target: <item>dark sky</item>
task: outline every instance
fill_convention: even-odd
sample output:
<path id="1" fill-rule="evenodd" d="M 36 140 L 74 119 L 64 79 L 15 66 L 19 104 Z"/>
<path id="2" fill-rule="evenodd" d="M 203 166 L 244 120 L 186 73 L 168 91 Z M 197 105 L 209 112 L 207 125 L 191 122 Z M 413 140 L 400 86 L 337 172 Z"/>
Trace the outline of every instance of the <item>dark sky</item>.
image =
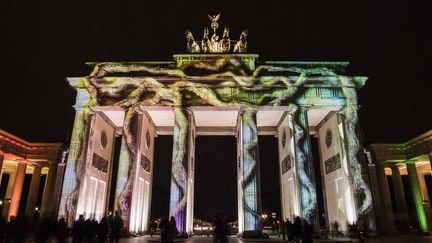
<path id="1" fill-rule="evenodd" d="M 404 141 L 431 128 L 432 118 L 429 114 L 431 77 L 428 73 L 432 60 L 430 15 L 420 1 L 392 1 L 302 1 L 298 4 L 293 1 L 265 1 L 260 3 L 248 1 L 230 1 L 180 1 L 152 3 L 148 1 L 118 1 L 117 5 L 104 1 L 69 1 L 65 2 L 51 1 L 5 1 L 2 5 L 1 35 L 2 75 L 0 86 L 1 111 L 0 127 L 31 141 L 65 141 L 73 120 L 74 93 L 65 82 L 65 77 L 86 75 L 90 70 L 83 64 L 87 61 L 117 61 L 170 60 L 173 53 L 185 53 L 184 29 L 189 28 L 201 38 L 202 27 L 209 24 L 206 14 L 222 12 L 220 24 L 230 26 L 232 38 L 236 37 L 243 28 L 249 28 L 249 51 L 260 54 L 260 60 L 278 60 L 351 61 L 350 74 L 365 75 L 371 77 L 360 94 L 362 128 L 367 142 L 381 142 Z"/>
<path id="2" fill-rule="evenodd" d="M 1 25 L 1 59 L 0 103 L 1 107 L 0 128 L 30 141 L 67 142 L 74 116 L 73 106 L 75 94 L 65 81 L 66 76 L 82 76 L 89 73 L 85 61 L 121 61 L 170 60 L 173 53 L 185 53 L 184 30 L 188 28 L 200 39 L 203 26 L 209 26 L 207 15 L 221 12 L 220 24 L 230 26 L 231 38 L 236 38 L 244 27 L 249 29 L 248 43 L 250 52 L 259 54 L 261 60 L 345 61 L 351 62 L 348 74 L 370 76 L 366 85 L 359 93 L 361 108 L 359 113 L 366 144 L 373 142 L 403 142 L 432 128 L 430 76 L 432 45 L 430 13 L 422 1 L 303 1 L 296 3 L 285 1 L 261 1 L 156 1 L 119 1 L 115 4 L 104 1 L 7 1 L 2 4 Z"/>

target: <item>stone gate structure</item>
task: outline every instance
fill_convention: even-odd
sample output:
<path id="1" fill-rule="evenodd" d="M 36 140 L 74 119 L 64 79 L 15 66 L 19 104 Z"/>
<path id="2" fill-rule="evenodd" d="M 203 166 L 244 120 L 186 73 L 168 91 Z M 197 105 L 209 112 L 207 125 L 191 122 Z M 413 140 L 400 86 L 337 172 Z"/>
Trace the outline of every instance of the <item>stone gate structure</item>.
<path id="1" fill-rule="evenodd" d="M 89 63 L 95 68 L 87 77 L 67 78 L 71 85 L 77 90 L 76 115 L 59 210 L 59 216 L 65 216 L 69 222 L 77 218 L 79 214 L 99 218 L 108 211 L 110 191 L 115 191 L 114 209 L 120 212 L 130 232 L 146 231 L 148 227 L 152 178 L 154 139 L 158 134 L 172 134 L 174 139 L 171 184 L 170 215 L 175 216 L 178 228 L 185 234 L 193 231 L 194 142 L 197 135 L 235 135 L 238 142 L 238 211 L 240 231 L 260 229 L 260 180 L 259 169 L 260 163 L 257 154 L 259 134 L 275 134 L 279 141 L 280 175 L 283 217 L 300 216 L 313 224 L 317 204 L 314 173 L 322 173 L 325 195 L 327 222 L 356 222 L 358 218 L 367 214 L 372 206 L 372 199 L 358 155 L 361 151 L 356 129 L 358 123 L 356 90 L 363 87 L 366 77 L 350 77 L 343 74 L 348 63 L 338 62 L 323 62 L 257 61 L 259 55 L 249 54 L 188 54 L 175 56 L 172 62 Z M 319 138 L 322 171 L 313 171 L 309 134 Z M 120 157 L 116 175 L 113 175 L 113 148 L 116 135 L 122 137 Z"/>

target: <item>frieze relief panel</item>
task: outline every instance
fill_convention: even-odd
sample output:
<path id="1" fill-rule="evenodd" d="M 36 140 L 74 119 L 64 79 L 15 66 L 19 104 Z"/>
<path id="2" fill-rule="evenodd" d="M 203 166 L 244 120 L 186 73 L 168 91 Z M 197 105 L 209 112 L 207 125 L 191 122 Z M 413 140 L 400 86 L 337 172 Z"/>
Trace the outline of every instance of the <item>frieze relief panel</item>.
<path id="1" fill-rule="evenodd" d="M 324 162 L 325 166 L 325 169 L 326 175 L 341 168 L 340 154 L 338 152 L 337 154 L 331 157 Z"/>
<path id="2" fill-rule="evenodd" d="M 289 171 L 292 167 L 292 160 L 291 155 L 289 155 L 285 157 L 281 163 L 282 165 L 282 174 L 284 174 Z"/>
<path id="3" fill-rule="evenodd" d="M 146 172 L 150 173 L 151 167 L 151 161 L 143 154 L 141 154 L 141 158 L 140 165 L 141 169 L 145 170 Z"/>
<path id="4" fill-rule="evenodd" d="M 108 167 L 108 161 L 97 154 L 95 153 L 93 153 L 92 166 L 98 170 L 104 173 L 107 173 Z"/>

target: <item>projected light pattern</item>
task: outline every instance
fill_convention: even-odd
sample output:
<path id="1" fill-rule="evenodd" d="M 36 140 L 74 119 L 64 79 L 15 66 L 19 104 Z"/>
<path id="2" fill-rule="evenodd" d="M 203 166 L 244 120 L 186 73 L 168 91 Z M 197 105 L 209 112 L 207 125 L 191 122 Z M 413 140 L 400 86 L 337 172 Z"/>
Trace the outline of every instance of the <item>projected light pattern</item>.
<path id="1" fill-rule="evenodd" d="M 130 202 L 126 196 L 127 194 L 125 189 L 131 184 L 128 184 L 128 176 L 124 176 L 129 174 L 130 164 L 130 158 L 128 148 L 125 137 L 123 137 L 121 143 L 120 155 L 119 162 L 116 188 L 115 195 L 116 201 L 115 206 L 116 204 L 116 210 L 121 213 L 121 215 L 128 212 Z"/>
<path id="2" fill-rule="evenodd" d="M 186 110 L 176 106 L 174 109 L 175 116 L 174 135 L 173 155 L 171 177 L 170 209 L 170 216 L 175 216 L 177 228 L 181 235 L 186 235 L 186 218 L 187 196 L 187 188 L 188 184 L 187 167 L 188 161 L 187 152 L 188 130 L 188 115 Z"/>
<path id="3" fill-rule="evenodd" d="M 357 158 L 357 154 L 361 147 L 359 140 L 356 134 L 356 128 L 358 124 L 358 118 L 357 111 L 358 107 L 357 100 L 357 95 L 355 89 L 348 88 L 353 82 L 346 77 L 341 76 L 340 79 L 342 86 L 342 90 L 346 98 L 346 104 L 345 121 L 347 133 L 347 137 L 349 146 L 347 146 L 352 178 L 353 177 L 352 181 L 357 200 L 358 200 L 357 212 L 358 216 L 364 215 L 372 209 L 372 197 L 371 192 L 368 186 L 364 180 L 362 176 L 363 174 L 361 165 Z"/>
<path id="4" fill-rule="evenodd" d="M 330 64 L 317 63 L 310 65 L 277 62 L 251 68 L 249 56 L 245 55 L 213 55 L 194 61 L 200 55 L 192 55 L 188 58 L 177 62 L 177 67 L 170 63 L 97 63 L 90 76 L 78 79 L 70 78 L 70 82 L 78 91 L 88 93 L 88 103 L 77 105 L 83 109 L 94 105 L 103 106 L 120 106 L 126 110 L 124 125 L 124 137 L 118 175 L 118 183 L 116 189 L 116 207 L 126 221 L 130 211 L 130 199 L 134 177 L 131 174 L 133 162 L 136 158 L 136 130 L 133 124 L 133 119 L 139 106 L 172 106 L 175 112 L 175 142 L 173 156 L 170 213 L 177 218 L 180 231 L 185 232 L 184 224 L 186 208 L 187 169 L 184 164 L 187 152 L 185 148 L 188 125 L 187 117 L 181 108 L 192 106 L 234 106 L 246 110 L 253 109 L 257 106 L 289 106 L 296 107 L 304 105 L 306 100 L 313 100 L 314 105 L 326 105 L 346 99 L 347 111 L 346 118 L 350 144 L 349 159 L 358 200 L 362 201 L 358 210 L 359 215 L 365 213 L 371 208 L 371 199 L 370 192 L 361 176 L 361 167 L 356 157 L 359 142 L 354 129 L 357 123 L 356 87 L 364 86 L 364 78 L 354 78 L 337 75 Z M 61 208 L 69 207 L 68 212 L 73 214 L 79 187 L 80 174 L 77 172 L 84 161 L 82 156 L 85 152 L 86 138 L 82 133 L 85 128 L 85 115 L 77 113 L 72 141 L 75 145 L 71 149 L 71 155 L 68 161 L 66 178 L 62 196 Z M 313 216 L 313 208 L 316 204 L 314 184 L 304 169 L 305 153 L 303 141 L 305 121 L 300 119 L 296 128 L 300 135 L 296 137 L 297 148 L 300 153 L 298 171 L 300 176 L 301 192 L 304 196 L 302 207 L 303 216 L 310 221 Z M 256 213 L 258 209 L 252 206 L 260 195 L 245 200 L 245 206 L 250 207 L 250 212 L 251 222 L 257 227 Z M 256 166 L 256 160 L 250 160 L 251 148 L 245 147 L 245 157 L 250 156 L 244 163 L 251 163 L 249 167 L 245 167 L 247 173 Z M 249 132 L 256 132 L 256 124 L 249 123 L 250 128 Z M 243 188 L 248 190 L 250 183 Z"/>
<path id="5" fill-rule="evenodd" d="M 296 122 L 294 124 L 295 134 L 295 140 L 297 163 L 297 170 L 299 178 L 300 184 L 300 194 L 301 212 L 302 216 L 309 224 L 313 224 L 313 216 L 317 205 L 316 194 L 316 189 L 311 177 L 312 176 L 309 167 L 314 165 L 309 164 L 311 161 L 308 160 L 307 156 L 309 156 L 310 151 L 309 144 L 307 140 L 308 133 L 307 124 L 306 110 L 302 108 L 298 108 L 293 105 L 293 110 L 296 110 L 295 114 L 295 118 Z"/>
<path id="6" fill-rule="evenodd" d="M 243 177 L 242 186 L 243 190 L 244 230 L 255 230 L 260 229 L 261 225 L 260 221 L 261 219 L 260 180 L 259 172 L 258 149 L 258 137 L 256 119 L 256 110 L 247 107 L 242 114 L 242 130 L 243 152 Z"/>
<path id="7" fill-rule="evenodd" d="M 115 205 L 117 210 L 124 219 L 126 225 L 127 224 L 135 221 L 130 218 L 130 213 L 134 180 L 134 175 L 135 171 L 133 169 L 137 158 L 136 154 L 137 148 L 137 113 L 134 107 L 130 107 L 127 111 L 125 115 L 124 123 L 123 128 L 123 135 L 122 146 L 120 156 L 118 173 L 117 178 L 121 178 L 118 182 L 116 188 L 116 203 Z M 137 215 L 133 215 L 134 217 L 138 217 Z"/>
<path id="8" fill-rule="evenodd" d="M 413 198 L 418 220 L 420 233 L 424 234 L 428 232 L 429 228 L 428 224 L 428 220 L 424 205 L 423 204 L 423 197 L 421 192 L 421 188 L 419 183 L 419 179 L 417 169 L 415 163 L 410 163 L 412 164 L 407 164 L 407 170 L 411 187 L 412 189 Z"/>
<path id="9" fill-rule="evenodd" d="M 88 108 L 93 105 L 95 100 L 93 96 L 94 92 L 90 89 L 80 89 L 77 94 L 76 103 L 77 107 L 71 140 L 70 144 L 68 157 L 60 200 L 60 204 L 58 212 L 58 218 L 64 216 L 70 226 L 77 216 L 76 214 L 77 208 L 79 189 L 81 182 L 81 177 L 82 167 L 85 166 L 86 152 L 88 140 L 89 124 L 91 116 Z M 85 86 L 87 81 L 85 78 L 81 78 L 76 81 L 80 85 Z"/>

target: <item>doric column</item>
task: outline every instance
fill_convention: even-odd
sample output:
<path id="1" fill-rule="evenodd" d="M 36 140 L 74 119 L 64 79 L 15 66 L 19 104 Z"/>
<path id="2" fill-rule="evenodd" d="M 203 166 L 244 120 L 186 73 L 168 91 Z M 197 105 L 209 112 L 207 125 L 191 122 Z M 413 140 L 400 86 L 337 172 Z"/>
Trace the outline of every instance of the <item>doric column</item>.
<path id="1" fill-rule="evenodd" d="M 300 106 L 295 113 L 294 133 L 296 146 L 296 159 L 297 165 L 296 170 L 299 178 L 300 186 L 300 209 L 301 217 L 305 219 L 310 224 L 314 224 L 315 228 L 319 226 L 316 220 L 317 212 L 316 214 L 317 208 L 316 189 L 314 181 L 314 170 L 310 144 L 309 129 L 307 114 L 307 107 Z"/>
<path id="2" fill-rule="evenodd" d="M 287 112 L 282 118 L 278 128 L 278 142 L 279 152 L 278 150 L 279 158 L 280 180 L 280 185 L 282 217 L 284 219 L 288 219 L 293 220 L 295 215 L 296 216 L 300 215 L 300 202 L 298 190 L 298 179 L 296 173 L 294 172 L 296 169 L 295 156 L 295 152 L 293 140 L 293 116 Z"/>
<path id="3" fill-rule="evenodd" d="M 64 158 L 61 163 L 57 164 L 57 172 L 56 176 L 55 185 L 53 188 L 52 197 L 52 205 L 51 205 L 53 210 L 56 214 L 55 216 L 63 217 L 63 215 L 59 215 L 57 209 L 58 211 L 59 205 L 61 192 L 64 176 L 65 167 Z"/>
<path id="4" fill-rule="evenodd" d="M 193 224 L 194 218 L 194 181 L 195 159 L 195 138 L 196 130 L 195 132 L 196 127 L 195 120 L 191 111 L 189 114 L 189 122 L 188 145 L 188 162 L 187 160 L 188 166 L 188 191 L 187 196 L 188 204 L 186 210 L 186 231 L 188 235 L 192 235 L 194 223 Z"/>
<path id="5" fill-rule="evenodd" d="M 7 187 L 5 197 L 5 202 L 4 200 L 1 214 L 0 214 L 6 218 L 8 216 L 10 203 L 10 199 L 12 196 L 13 189 L 16 176 L 16 169 L 15 172 L 9 174 L 9 178 L 7 183 Z"/>
<path id="6" fill-rule="evenodd" d="M 404 192 L 403 184 L 402 181 L 399 168 L 396 164 L 391 166 L 392 173 L 393 187 L 396 199 L 397 213 L 396 218 L 395 216 L 396 221 L 399 221 L 401 228 L 402 231 L 406 231 L 408 230 L 409 222 L 408 214 Z"/>
<path id="7" fill-rule="evenodd" d="M 190 215 L 187 214 L 188 200 L 189 182 L 188 184 L 189 158 L 189 138 L 191 130 L 190 129 L 190 116 L 189 112 L 186 108 L 178 107 L 174 107 L 175 121 L 173 139 L 173 152 L 171 174 L 170 208 L 170 216 L 174 216 L 176 220 L 177 228 L 182 236 L 187 236 L 187 230 L 186 226 Z"/>
<path id="8" fill-rule="evenodd" d="M 82 168 L 84 167 L 87 153 L 87 147 L 91 120 L 93 115 L 90 112 L 88 108 L 84 108 L 76 107 L 76 111 L 74 124 L 69 149 L 68 157 L 65 169 L 65 173 L 62 186 L 59 206 L 58 215 L 65 217 L 67 223 L 70 226 L 75 219 L 78 199 L 78 193 L 81 182 Z M 78 92 L 77 102 L 78 102 L 79 96 L 84 94 L 84 92 Z M 42 206 L 41 210 L 44 210 Z"/>
<path id="9" fill-rule="evenodd" d="M 9 207 L 8 220 L 10 219 L 10 216 L 17 216 L 18 214 L 19 207 L 23 186 L 25 177 L 26 167 L 27 166 L 26 162 L 18 162 L 18 163 L 15 180 L 14 182 L 12 194 L 10 203 Z"/>
<path id="10" fill-rule="evenodd" d="M 1 180 L 2 169 L 4 158 L 4 153 L 3 155 L 0 151 L 0 178 Z"/>
<path id="11" fill-rule="evenodd" d="M 414 203 L 415 205 L 418 220 L 420 233 L 421 233 L 425 234 L 429 232 L 427 217 L 424 206 L 423 205 L 423 200 L 420 186 L 419 179 L 415 163 L 408 163 L 406 164 L 407 168 L 409 181 Z"/>
<path id="12" fill-rule="evenodd" d="M 237 138 L 239 158 L 238 173 L 239 207 L 239 223 L 240 231 L 261 230 L 261 198 L 260 175 L 260 168 L 258 152 L 258 133 L 256 119 L 256 110 L 248 107 L 242 110 L 239 117 L 238 128 L 239 129 Z"/>
<path id="13" fill-rule="evenodd" d="M 367 154 L 368 158 L 367 171 L 368 169 L 369 180 L 371 192 L 372 193 L 374 209 L 380 208 L 381 206 L 380 194 L 379 192 L 375 165 L 370 157 L 370 153 L 368 152 Z M 368 223 L 366 223 L 369 235 L 376 235 L 377 233 L 377 219 L 375 218 L 379 217 L 380 213 L 380 212 L 376 210 L 372 210 L 368 213 L 367 222 Z"/>
<path id="14" fill-rule="evenodd" d="M 50 218 L 55 216 L 54 214 L 54 210 L 53 206 L 55 203 L 52 197 L 55 185 L 57 170 L 57 162 L 55 161 L 50 161 L 49 169 L 45 184 L 41 206 L 41 211 L 40 216 L 41 218 L 48 217 Z"/>
<path id="15" fill-rule="evenodd" d="M 431 221 L 431 216 L 430 212 L 431 212 L 430 204 L 429 203 L 430 199 L 426 182 L 424 175 L 431 173 L 428 171 L 424 171 L 418 170 L 418 175 L 420 188 L 422 196 L 423 206 L 425 210 L 425 213 L 427 217 L 429 226 L 432 222 Z"/>
<path id="16" fill-rule="evenodd" d="M 27 219 L 30 223 L 33 223 L 34 221 L 35 206 L 36 206 L 39 189 L 41 173 L 41 166 L 37 164 L 33 166 L 33 172 L 28 196 L 27 201 L 25 212 Z"/>
<path id="17" fill-rule="evenodd" d="M 384 233 L 388 235 L 393 235 L 397 233 L 395 228 L 392 207 L 391 200 L 388 183 L 385 171 L 385 165 L 381 162 L 376 162 L 376 171 L 377 179 L 380 195 L 381 207 L 380 212 L 381 210 L 381 219 L 379 220 L 380 224 L 380 230 Z"/>
<path id="18" fill-rule="evenodd" d="M 2 169 L 4 158 L 4 153 L 3 155 L 1 151 L 0 152 L 0 182 L 1 184 L 2 176 Z M 0 208 L 0 217 L 3 217 L 3 211 L 5 207 L 5 203 L 6 203 L 4 199 L 1 203 Z"/>
<path id="19" fill-rule="evenodd" d="M 347 155 L 350 169 L 349 170 L 350 176 L 352 177 L 351 181 L 353 186 L 353 189 L 357 204 L 357 217 L 360 218 L 369 212 L 372 208 L 372 196 L 368 185 L 363 177 L 362 166 L 358 158 L 358 154 L 361 148 L 361 144 L 357 135 L 358 123 L 358 118 L 357 109 L 358 111 L 357 95 L 354 82 L 348 78 L 340 76 L 340 80 L 342 85 L 343 85 L 342 90 L 346 99 L 345 112 L 345 126 L 348 145 L 348 151 Z"/>
<path id="20" fill-rule="evenodd" d="M 429 160 L 431 168 L 432 168 L 432 153 L 431 151 L 428 155 Z"/>

